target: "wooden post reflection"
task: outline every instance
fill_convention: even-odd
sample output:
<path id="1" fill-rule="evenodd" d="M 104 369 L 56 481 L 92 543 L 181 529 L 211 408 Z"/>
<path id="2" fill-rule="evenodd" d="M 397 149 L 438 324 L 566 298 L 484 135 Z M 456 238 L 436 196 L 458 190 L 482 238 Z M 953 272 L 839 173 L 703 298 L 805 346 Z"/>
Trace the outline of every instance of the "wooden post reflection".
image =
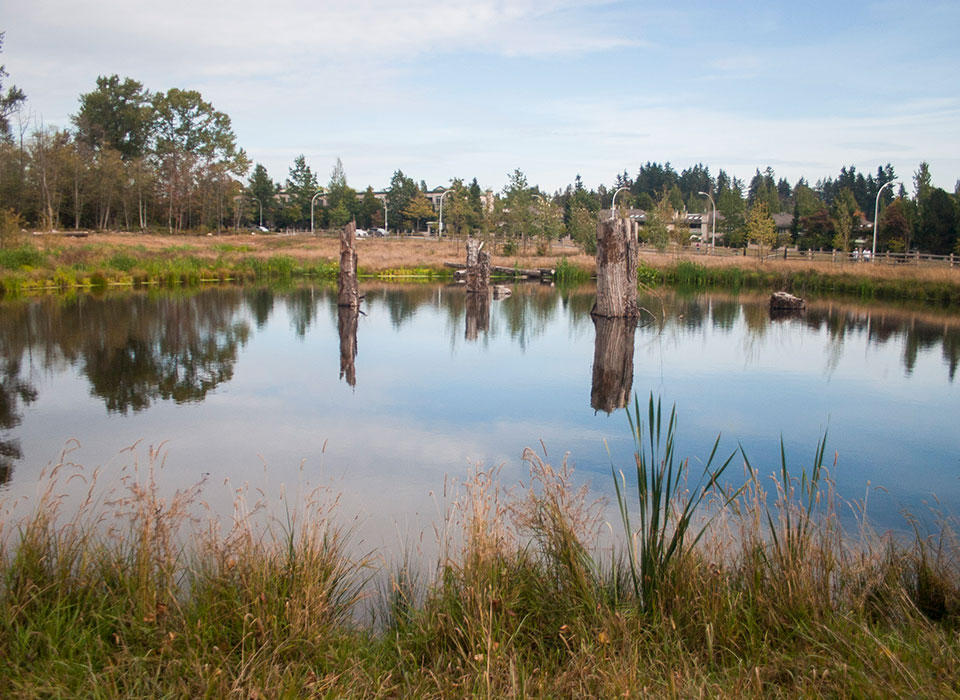
<path id="1" fill-rule="evenodd" d="M 466 293 L 466 316 L 465 341 L 476 341 L 480 332 L 486 333 L 489 329 L 490 309 L 490 296 L 485 290 L 484 293 Z"/>
<path id="2" fill-rule="evenodd" d="M 340 345 L 340 380 L 345 377 L 349 386 L 355 387 L 356 381 L 355 359 L 357 352 L 357 335 L 359 311 L 356 307 L 346 306 L 338 306 L 338 326 Z"/>
<path id="3" fill-rule="evenodd" d="M 637 320 L 633 318 L 609 318 L 594 316 L 593 320 L 596 332 L 592 382 L 591 405 L 595 410 L 602 410 L 608 413 L 627 406 L 630 398 L 633 378 L 634 343 Z"/>

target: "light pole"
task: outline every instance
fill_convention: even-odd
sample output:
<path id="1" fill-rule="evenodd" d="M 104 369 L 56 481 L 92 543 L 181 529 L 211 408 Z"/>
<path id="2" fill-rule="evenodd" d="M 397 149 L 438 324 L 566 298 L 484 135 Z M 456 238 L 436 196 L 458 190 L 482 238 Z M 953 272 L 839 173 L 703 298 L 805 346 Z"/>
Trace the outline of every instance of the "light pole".
<path id="1" fill-rule="evenodd" d="M 448 189 L 441 194 L 440 201 L 439 225 L 438 232 L 438 238 L 442 237 L 443 229 L 443 199 L 452 189 Z"/>
<path id="2" fill-rule="evenodd" d="M 711 251 L 715 253 L 715 230 L 716 208 L 714 201 L 712 197 L 709 193 L 702 191 L 697 193 L 708 197 L 710 201 L 712 206 L 711 229 Z"/>
<path id="3" fill-rule="evenodd" d="M 263 227 L 262 218 L 262 204 L 258 198 L 251 195 L 249 195 L 251 199 L 257 202 L 259 209 L 259 225 L 261 229 Z"/>
<path id="4" fill-rule="evenodd" d="M 313 196 L 311 200 L 311 234 L 315 233 L 314 232 L 314 207 L 316 199 L 323 194 L 323 190 L 318 190 Z"/>
<path id="5" fill-rule="evenodd" d="M 894 184 L 893 179 L 883 185 L 878 192 L 876 197 L 875 206 L 874 228 L 871 261 L 872 263 L 876 258 L 876 249 L 878 225 L 878 220 L 879 200 L 881 194 L 885 188 Z"/>
<path id="6" fill-rule="evenodd" d="M 617 189 L 614 194 L 612 199 L 611 208 L 611 219 L 615 219 L 615 202 L 617 194 L 622 191 L 629 190 L 629 187 L 624 186 Z"/>
<path id="7" fill-rule="evenodd" d="M 388 212 L 387 197 L 385 193 L 383 202 L 384 206 L 384 229 L 387 234 L 389 234 L 388 219 Z"/>

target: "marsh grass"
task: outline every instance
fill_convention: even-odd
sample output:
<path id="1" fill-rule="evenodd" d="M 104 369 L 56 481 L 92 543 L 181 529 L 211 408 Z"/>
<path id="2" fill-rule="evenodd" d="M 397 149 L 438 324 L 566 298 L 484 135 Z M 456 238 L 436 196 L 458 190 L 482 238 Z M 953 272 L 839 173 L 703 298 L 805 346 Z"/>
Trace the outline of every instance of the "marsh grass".
<path id="1" fill-rule="evenodd" d="M 101 475 L 71 463 L 69 452 L 44 476 L 36 499 L 0 505 L 0 695 L 95 697 L 388 697 L 843 696 L 953 696 L 960 695 L 957 546 L 951 521 L 912 519 L 914 537 L 873 533 L 864 515 L 859 534 L 840 529 L 821 439 L 810 465 L 792 468 L 783 450 L 780 465 L 745 464 L 741 487 L 721 483 L 719 467 L 707 469 L 700 483 L 690 481 L 685 460 L 670 459 L 680 441 L 675 416 L 664 420 L 652 401 L 643 431 L 634 405 L 637 470 L 663 474 L 645 488 L 660 489 L 657 528 L 649 526 L 654 508 L 623 499 L 617 508 L 647 514 L 647 524 L 604 545 L 606 504 L 595 500 L 564 457 L 555 468 L 543 451 L 525 450 L 526 479 L 506 484 L 500 467 L 474 467 L 445 493 L 436 560 L 413 549 L 400 558 L 361 552 L 342 523 L 337 495 L 326 488 L 269 499 L 245 487 L 235 488 L 233 514 L 212 513 L 202 498 L 211 486 L 201 482 L 175 492 L 164 487 L 163 450 L 135 448 L 119 482 L 106 486 Z M 642 539 L 661 554 L 644 570 Z M 71 499 L 59 495 L 81 481 L 83 493 Z"/>

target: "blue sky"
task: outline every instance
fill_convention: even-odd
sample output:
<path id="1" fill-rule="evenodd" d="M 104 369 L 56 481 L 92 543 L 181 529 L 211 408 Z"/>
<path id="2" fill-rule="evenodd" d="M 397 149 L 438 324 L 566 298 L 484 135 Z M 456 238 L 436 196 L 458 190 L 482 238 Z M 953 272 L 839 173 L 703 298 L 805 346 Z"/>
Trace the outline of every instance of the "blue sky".
<path id="1" fill-rule="evenodd" d="M 150 4 L 120 0 L 0 0 L 0 30 L 7 31 L 2 60 L 13 82 L 27 93 L 32 119 L 63 126 L 76 109 L 78 96 L 93 89 L 97 75 L 132 76 L 151 90 L 194 89 L 232 118 L 239 144 L 278 181 L 301 152 L 324 183 L 339 156 L 352 186 L 384 188 L 396 168 L 434 188 L 456 177 L 477 177 L 482 186 L 499 190 L 516 167 L 548 192 L 562 187 L 580 173 L 586 186 L 609 185 L 625 168 L 632 177 L 644 161 L 671 162 L 678 170 L 700 162 L 746 179 L 768 165 L 790 181 L 836 176 L 843 164 L 871 172 L 889 161 L 911 192 L 911 176 L 921 159 L 930 162 L 934 183 L 952 192 L 960 174 L 960 2 L 689 2 L 676 4 L 590 0 L 388 0 L 236 2 L 229 4 L 179 0 Z"/>

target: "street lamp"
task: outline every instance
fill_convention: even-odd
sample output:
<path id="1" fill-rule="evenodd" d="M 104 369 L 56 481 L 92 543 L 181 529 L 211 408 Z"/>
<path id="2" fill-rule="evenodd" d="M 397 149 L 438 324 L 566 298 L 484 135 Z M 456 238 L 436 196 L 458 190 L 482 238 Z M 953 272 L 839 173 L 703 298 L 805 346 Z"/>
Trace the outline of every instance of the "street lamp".
<path id="1" fill-rule="evenodd" d="M 615 219 L 615 202 L 617 194 L 622 191 L 628 190 L 631 188 L 623 186 L 617 189 L 614 194 L 612 199 L 611 208 L 611 219 Z"/>
<path id="2" fill-rule="evenodd" d="M 708 197 L 710 201 L 712 206 L 711 229 L 712 238 L 711 239 L 711 249 L 715 251 L 715 230 L 716 208 L 714 201 L 712 197 L 709 193 L 703 191 L 699 191 L 698 194 L 703 195 Z"/>
<path id="3" fill-rule="evenodd" d="M 320 196 L 324 194 L 322 190 L 318 190 L 313 196 L 311 200 L 311 234 L 315 233 L 314 232 L 314 207 L 316 199 Z"/>
<path id="4" fill-rule="evenodd" d="M 438 238 L 442 237 L 443 229 L 443 198 L 452 190 L 448 189 L 441 194 L 440 201 L 439 225 L 438 232 Z"/>
<path id="5" fill-rule="evenodd" d="M 262 204 L 258 198 L 251 195 L 247 195 L 252 199 L 257 202 L 259 209 L 259 225 L 261 229 L 263 227 L 262 214 Z"/>
<path id="6" fill-rule="evenodd" d="M 877 241 L 878 219 L 879 200 L 882 192 L 886 187 L 891 186 L 896 183 L 892 180 L 883 185 L 879 190 L 876 197 L 875 206 L 874 228 L 871 262 L 876 259 L 876 245 Z"/>
<path id="7" fill-rule="evenodd" d="M 387 195 L 385 194 L 383 199 L 384 209 L 384 229 L 387 234 L 389 234 L 388 217 Z"/>

